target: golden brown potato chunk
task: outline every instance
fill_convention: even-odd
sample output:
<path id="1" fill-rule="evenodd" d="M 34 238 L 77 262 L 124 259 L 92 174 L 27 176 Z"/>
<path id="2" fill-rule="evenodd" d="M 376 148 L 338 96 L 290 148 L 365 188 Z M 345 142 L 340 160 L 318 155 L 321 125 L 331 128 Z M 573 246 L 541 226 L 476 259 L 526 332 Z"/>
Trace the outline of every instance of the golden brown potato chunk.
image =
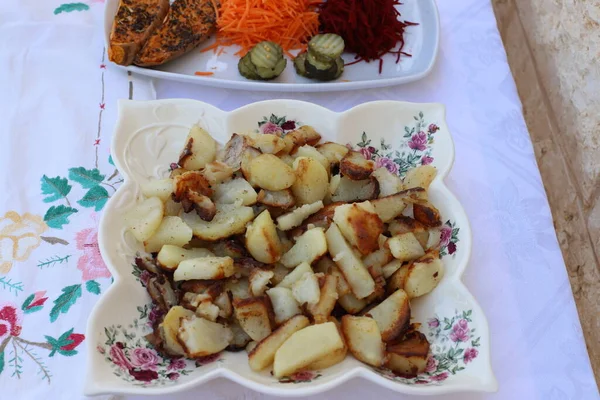
<path id="1" fill-rule="evenodd" d="M 379 237 L 384 231 L 383 223 L 375 211 L 371 203 L 367 202 L 341 205 L 335 208 L 333 220 L 338 226 L 348 242 L 358 249 L 358 251 L 364 255 L 369 254 L 379 249 Z"/>
<path id="2" fill-rule="evenodd" d="M 400 341 L 396 343 L 387 345 L 387 352 L 388 360 L 385 366 L 393 371 L 408 377 L 413 377 L 425 371 L 430 345 L 425 336 L 421 333 L 417 331 L 411 331 Z"/>
<path id="3" fill-rule="evenodd" d="M 356 151 L 349 151 L 343 158 L 340 163 L 340 171 L 342 175 L 352 180 L 364 180 L 369 178 L 373 172 L 375 164 L 373 161 L 365 159 L 361 153 Z"/>

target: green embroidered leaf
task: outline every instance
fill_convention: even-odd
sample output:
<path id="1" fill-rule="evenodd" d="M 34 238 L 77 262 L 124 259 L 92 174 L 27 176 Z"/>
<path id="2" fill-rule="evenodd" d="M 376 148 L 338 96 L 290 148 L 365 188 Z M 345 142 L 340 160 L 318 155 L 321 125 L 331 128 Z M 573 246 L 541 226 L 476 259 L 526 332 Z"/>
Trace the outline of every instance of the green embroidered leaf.
<path id="1" fill-rule="evenodd" d="M 55 322 L 58 317 L 61 313 L 67 313 L 70 308 L 77 300 L 81 296 L 82 292 L 81 288 L 81 284 L 76 284 L 70 286 L 64 287 L 62 290 L 63 293 L 54 301 L 54 305 L 55 304 L 50 313 L 50 321 Z"/>
<path id="2" fill-rule="evenodd" d="M 86 288 L 88 292 L 92 293 L 97 295 L 100 294 L 100 286 L 96 281 L 92 280 L 86 282 Z"/>
<path id="3" fill-rule="evenodd" d="M 72 186 L 68 184 L 68 180 L 65 178 L 58 177 L 50 178 L 45 175 L 41 178 L 41 186 L 42 194 L 46 196 L 43 200 L 46 203 L 50 203 L 65 197 L 70 193 Z"/>
<path id="4" fill-rule="evenodd" d="M 68 224 L 69 222 L 68 217 L 74 213 L 78 212 L 78 210 L 74 208 L 62 205 L 50 207 L 44 216 L 44 220 L 49 227 L 57 229 L 62 229 L 63 225 Z"/>
<path id="5" fill-rule="evenodd" d="M 109 155 L 108 161 L 110 165 L 111 165 L 115 166 L 112 156 L 113 155 Z"/>
<path id="6" fill-rule="evenodd" d="M 60 336 L 58 340 L 61 347 L 69 344 L 73 341 L 67 338 L 73 333 L 74 328 L 71 328 L 71 329 L 67 331 Z"/>
<path id="7" fill-rule="evenodd" d="M 95 207 L 95 211 L 99 211 L 103 208 L 109 197 L 109 194 L 106 189 L 100 186 L 95 186 L 88 191 L 81 200 L 77 201 L 77 203 L 84 207 Z"/>
<path id="8" fill-rule="evenodd" d="M 0 374 L 1 374 L 4 368 L 5 363 L 4 356 L 4 351 L 0 352 Z"/>
<path id="9" fill-rule="evenodd" d="M 21 309 L 27 313 L 27 308 L 31 303 L 35 296 L 35 294 L 31 294 L 31 295 L 27 297 L 22 305 Z"/>
<path id="10" fill-rule="evenodd" d="M 88 170 L 82 167 L 69 169 L 69 179 L 70 179 L 82 185 L 82 187 L 86 189 L 90 189 L 97 186 L 101 184 L 105 177 L 105 175 L 100 174 L 99 170 L 97 169 Z"/>
<path id="11" fill-rule="evenodd" d="M 55 9 L 54 12 L 55 15 L 65 12 L 67 13 L 75 11 L 86 11 L 90 8 L 87 4 L 83 3 L 65 3 L 67 4 L 63 4 Z"/>

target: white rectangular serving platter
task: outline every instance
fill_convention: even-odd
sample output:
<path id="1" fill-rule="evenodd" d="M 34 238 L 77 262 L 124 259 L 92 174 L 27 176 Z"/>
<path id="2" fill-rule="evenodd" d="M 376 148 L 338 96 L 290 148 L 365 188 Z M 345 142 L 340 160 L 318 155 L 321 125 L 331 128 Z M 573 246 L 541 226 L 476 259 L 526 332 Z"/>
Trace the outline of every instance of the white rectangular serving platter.
<path id="1" fill-rule="evenodd" d="M 237 68 L 239 57 L 234 54 L 239 50 L 234 46 L 226 48 L 223 54 L 217 55 L 212 51 L 200 52 L 201 49 L 213 43 L 215 39 L 211 39 L 185 55 L 164 65 L 152 68 L 143 68 L 135 66 L 117 66 L 126 70 L 151 77 L 223 88 L 260 91 L 297 92 L 318 92 L 374 88 L 408 83 L 425 77 L 432 69 L 438 53 L 440 28 L 438 12 L 435 0 L 406 0 L 398 8 L 404 20 L 420 24 L 406 28 L 404 50 L 413 57 L 402 56 L 400 62 L 396 64 L 396 55 L 385 55 L 381 75 L 378 61 L 368 63 L 362 62 L 346 67 L 341 79 L 331 82 L 321 82 L 298 76 L 290 59 L 285 70 L 278 78 L 271 81 L 255 81 L 249 80 L 240 75 Z M 106 0 L 104 27 L 107 46 L 114 17 L 118 8 L 119 0 Z M 215 72 L 212 76 L 194 76 L 195 71 Z M 354 54 L 346 52 L 343 57 L 347 63 L 353 61 Z"/>

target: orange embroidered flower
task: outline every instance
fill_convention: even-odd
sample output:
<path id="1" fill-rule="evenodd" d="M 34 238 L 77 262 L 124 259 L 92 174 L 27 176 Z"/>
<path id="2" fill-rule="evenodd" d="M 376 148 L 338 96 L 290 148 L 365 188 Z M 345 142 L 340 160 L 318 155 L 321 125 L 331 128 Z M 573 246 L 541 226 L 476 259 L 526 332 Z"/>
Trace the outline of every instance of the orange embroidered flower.
<path id="1" fill-rule="evenodd" d="M 0 218 L 0 273 L 4 274 L 8 273 L 16 261 L 26 261 L 34 250 L 40 245 L 41 241 L 40 235 L 48 229 L 47 225 L 40 216 L 27 213 L 20 215 L 14 211 L 10 211 Z"/>

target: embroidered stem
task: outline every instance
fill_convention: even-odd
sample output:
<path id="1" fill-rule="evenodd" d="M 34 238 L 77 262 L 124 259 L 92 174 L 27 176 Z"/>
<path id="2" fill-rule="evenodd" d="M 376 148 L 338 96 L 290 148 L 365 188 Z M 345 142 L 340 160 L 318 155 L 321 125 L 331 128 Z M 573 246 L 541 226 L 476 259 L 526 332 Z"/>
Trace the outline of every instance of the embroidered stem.
<path id="1" fill-rule="evenodd" d="M 4 340 L 0 346 L 0 353 L 2 353 L 8 344 L 11 338 L 11 335 Z"/>
<path id="2" fill-rule="evenodd" d="M 48 343 L 44 342 L 34 342 L 23 339 L 19 337 L 15 337 L 14 339 L 19 342 L 29 345 L 43 348 L 48 350 L 52 350 L 52 346 Z"/>
<path id="3" fill-rule="evenodd" d="M 20 379 L 22 371 L 21 370 L 21 365 L 19 364 L 20 358 L 18 354 L 18 351 L 15 342 L 15 340 L 12 340 L 11 343 L 13 347 L 13 357 L 10 361 L 14 362 L 13 363 L 14 370 L 13 375 L 16 375 L 18 379 Z"/>
<path id="4" fill-rule="evenodd" d="M 46 379 L 50 384 L 51 378 L 49 371 L 39 357 L 38 357 L 27 348 L 27 346 L 23 346 L 16 340 L 14 340 L 13 343 L 17 342 L 16 343 L 17 346 L 22 349 L 22 351 L 30 357 L 38 366 L 40 370 L 44 375 L 43 379 Z M 19 339 L 19 341 L 24 342 L 28 342 L 24 340 L 22 340 L 24 339 Z"/>
<path id="5" fill-rule="evenodd" d="M 19 291 L 23 291 L 23 283 L 21 282 L 12 282 L 12 279 L 4 277 L 0 278 L 0 286 L 1 284 L 3 289 L 7 289 L 8 287 L 9 292 L 14 291 L 14 294 L 17 295 Z"/>
<path id="6" fill-rule="evenodd" d="M 56 244 L 67 245 L 69 244 L 69 242 L 63 239 L 56 237 L 54 237 L 40 236 L 41 239 L 48 243 L 52 244 L 52 245 Z"/>
<path id="7" fill-rule="evenodd" d="M 101 182 L 102 184 L 110 187 L 116 192 L 117 189 L 116 188 L 114 185 L 107 182 Z M 116 181 L 115 183 L 117 183 Z"/>
<path id="8" fill-rule="evenodd" d="M 40 268 L 48 267 L 53 266 L 56 264 L 60 264 L 67 263 L 71 255 L 67 255 L 63 257 L 58 256 L 54 256 L 51 258 L 44 261 L 40 261 L 37 266 Z"/>
<path id="9" fill-rule="evenodd" d="M 105 93 L 105 85 L 104 76 L 105 70 L 103 67 L 101 75 L 101 96 L 100 109 L 98 119 L 98 123 L 96 140 L 95 159 L 95 168 L 98 169 L 98 154 L 99 152 L 98 145 L 101 135 L 102 117 L 104 109 Z M 104 46 L 102 56 L 102 65 L 105 61 L 106 48 Z"/>

